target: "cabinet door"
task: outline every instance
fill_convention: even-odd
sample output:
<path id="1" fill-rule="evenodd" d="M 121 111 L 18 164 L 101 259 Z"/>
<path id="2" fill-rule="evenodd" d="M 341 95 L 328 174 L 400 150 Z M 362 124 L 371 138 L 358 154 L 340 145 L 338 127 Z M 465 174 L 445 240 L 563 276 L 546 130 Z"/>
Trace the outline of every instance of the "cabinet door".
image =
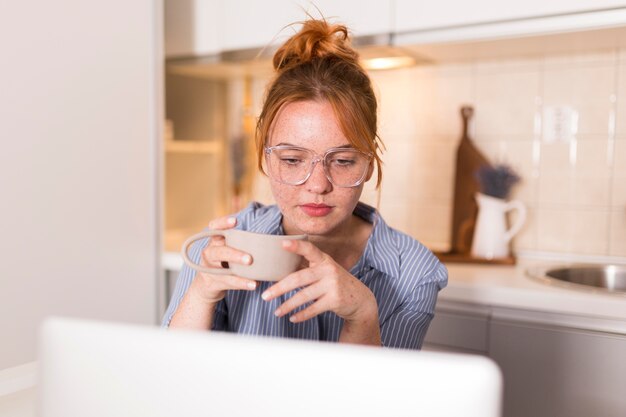
<path id="1" fill-rule="evenodd" d="M 0 113 L 2 121 L 2 149 L 0 153 L 0 251 L 2 258 L 2 275 L 0 279 L 0 370 L 35 360 L 38 329 L 43 317 L 57 315 L 140 323 L 155 323 L 157 318 L 157 283 L 159 271 L 158 147 L 162 113 L 162 52 L 161 1 L 143 0 L 132 1 L 120 0 L 89 2 L 63 0 L 52 2 L 25 0 L 0 6 L 0 47 L 3 63 L 0 80 Z"/>
<path id="2" fill-rule="evenodd" d="M 355 36 L 368 35 L 382 33 L 389 33 L 391 29 L 391 0 L 349 0 L 345 1 L 321 0 L 314 2 L 315 6 L 307 0 L 267 0 L 262 2 L 247 0 L 231 0 L 223 3 L 220 34 L 220 40 L 223 50 L 232 50 L 264 47 L 270 44 L 279 44 L 292 35 L 295 31 L 290 28 L 284 28 L 289 24 L 307 19 L 307 12 L 314 18 L 320 17 L 320 13 L 329 20 L 346 24 L 353 32 Z"/>
<path id="3" fill-rule="evenodd" d="M 626 398 L 623 391 L 626 386 L 626 337 L 599 332 L 582 331 L 497 320 L 492 320 L 490 327 L 490 356 L 500 365 L 504 378 L 504 417 L 552 417 L 557 416 L 580 417 L 596 416 L 611 417 L 623 417 L 626 412 Z"/>
<path id="4" fill-rule="evenodd" d="M 204 0 L 164 0 L 164 47 L 166 57 L 195 56 L 213 55 L 220 52 L 219 38 L 218 34 L 221 8 L 222 1 Z"/>
<path id="5" fill-rule="evenodd" d="M 510 1 L 477 0 L 469 2 L 454 0 L 440 0 L 436 2 L 428 2 L 421 0 L 396 0 L 395 14 L 396 30 L 402 32 L 438 28 L 461 25 L 467 25 L 506 20 L 532 18 L 551 15 L 574 13 L 616 7 L 626 7 L 626 1 L 622 0 L 556 0 L 546 1 L 542 0 Z"/>
<path id="6" fill-rule="evenodd" d="M 436 309 L 434 318 L 431 323 L 424 342 L 424 350 L 436 350 L 486 354 L 488 345 L 488 325 L 489 311 L 487 307 L 468 304 L 439 301 Z"/>

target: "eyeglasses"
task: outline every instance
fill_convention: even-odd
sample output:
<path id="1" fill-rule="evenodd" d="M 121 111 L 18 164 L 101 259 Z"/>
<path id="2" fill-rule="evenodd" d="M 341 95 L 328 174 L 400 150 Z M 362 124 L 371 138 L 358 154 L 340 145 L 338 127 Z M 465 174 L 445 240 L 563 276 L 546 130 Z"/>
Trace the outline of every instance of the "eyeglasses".
<path id="1" fill-rule="evenodd" d="M 305 183 L 311 175 L 317 163 L 322 161 L 326 177 L 334 186 L 347 188 L 359 186 L 366 177 L 372 157 L 371 153 L 366 153 L 356 149 L 348 148 L 330 148 L 322 155 L 317 155 L 309 149 L 285 145 L 280 146 L 266 147 L 265 151 L 269 174 L 271 178 L 287 185 L 299 185 Z"/>

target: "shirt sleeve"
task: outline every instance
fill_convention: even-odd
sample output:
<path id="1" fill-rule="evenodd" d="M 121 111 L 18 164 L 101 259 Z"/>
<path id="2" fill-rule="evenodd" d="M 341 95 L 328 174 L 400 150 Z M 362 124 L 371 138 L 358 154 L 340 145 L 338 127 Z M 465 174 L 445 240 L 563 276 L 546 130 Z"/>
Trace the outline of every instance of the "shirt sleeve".
<path id="1" fill-rule="evenodd" d="M 195 276 L 196 272 L 185 264 L 184 264 L 177 278 L 175 289 L 162 321 L 162 327 L 168 327 L 173 315 L 183 298 L 191 284 Z M 199 240 L 192 244 L 189 250 L 189 258 L 195 263 L 199 263 L 200 261 L 202 251 L 207 245 L 210 239 L 206 238 L 205 239 Z"/>
<path id="2" fill-rule="evenodd" d="M 196 272 L 185 264 L 178 275 L 174 292 L 162 321 L 161 327 L 168 328 L 174 314 L 191 284 L 195 276 Z M 225 302 L 221 300 L 216 307 L 214 315 L 214 322 L 212 326 L 212 330 L 225 330 L 227 326 L 227 314 Z M 189 250 L 189 257 L 195 263 L 199 263 L 202 251 L 208 244 L 209 239 L 203 239 L 194 243 Z"/>
<path id="3" fill-rule="evenodd" d="M 381 337 L 383 346 L 410 349 L 420 349 L 431 321 L 434 316 L 434 310 L 439 290 L 447 284 L 447 270 L 443 264 L 438 263 L 437 267 L 421 281 L 408 295 L 393 313 L 389 315 L 381 325 Z"/>

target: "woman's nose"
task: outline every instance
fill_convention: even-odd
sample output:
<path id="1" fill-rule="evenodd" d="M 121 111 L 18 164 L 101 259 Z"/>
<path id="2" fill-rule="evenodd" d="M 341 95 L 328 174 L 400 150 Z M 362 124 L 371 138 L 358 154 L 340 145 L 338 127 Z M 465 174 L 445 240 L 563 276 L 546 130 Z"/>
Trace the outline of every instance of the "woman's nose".
<path id="1" fill-rule="evenodd" d="M 324 169 L 323 162 L 319 160 L 314 166 L 311 175 L 305 183 L 307 188 L 310 192 L 319 193 L 324 193 L 328 192 L 332 189 L 332 185 L 326 176 Z"/>

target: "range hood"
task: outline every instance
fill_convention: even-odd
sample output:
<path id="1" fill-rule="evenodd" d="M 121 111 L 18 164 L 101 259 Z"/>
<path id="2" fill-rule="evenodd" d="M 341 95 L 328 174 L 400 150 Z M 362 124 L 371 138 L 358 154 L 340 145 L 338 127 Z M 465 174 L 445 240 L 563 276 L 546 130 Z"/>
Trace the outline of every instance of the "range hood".
<path id="1" fill-rule="evenodd" d="M 394 69 L 415 66 L 415 65 L 428 63 L 430 61 L 406 48 L 398 46 L 394 46 L 394 41 L 393 34 L 385 34 L 383 35 L 377 35 L 360 37 L 353 40 L 353 45 L 357 48 L 364 67 L 369 70 L 379 70 Z"/>
<path id="2" fill-rule="evenodd" d="M 247 75 L 256 75 L 265 73 L 272 74 L 271 60 L 279 45 L 274 45 L 263 48 L 256 48 L 225 51 L 215 55 L 207 56 L 179 57 L 166 60 L 166 67 L 168 72 L 193 76 L 213 78 L 234 78 Z M 354 37 L 352 43 L 359 53 L 363 66 L 371 71 L 401 68 L 429 62 L 429 60 L 422 58 L 406 47 L 393 46 L 393 34 L 388 34 Z"/>

